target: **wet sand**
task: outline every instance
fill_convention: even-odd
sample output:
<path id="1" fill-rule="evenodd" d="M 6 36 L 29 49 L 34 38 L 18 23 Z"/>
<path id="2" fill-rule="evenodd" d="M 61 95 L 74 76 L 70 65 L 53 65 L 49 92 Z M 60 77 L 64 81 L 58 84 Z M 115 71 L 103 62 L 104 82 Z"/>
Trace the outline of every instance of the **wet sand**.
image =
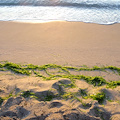
<path id="1" fill-rule="evenodd" d="M 74 22 L 58 22 L 40 23 L 34 24 L 24 23 L 4 22 L 0 22 L 0 60 L 7 60 L 12 62 L 21 63 L 25 62 L 30 63 L 42 65 L 43 64 L 52 63 L 59 64 L 64 65 L 62 64 L 77 65 L 84 65 L 84 64 L 89 66 L 98 65 L 112 65 L 119 66 L 120 64 L 120 54 L 119 56 L 120 48 L 120 33 L 119 35 L 120 29 L 120 24 L 108 25 L 101 25 L 88 23 Z"/>

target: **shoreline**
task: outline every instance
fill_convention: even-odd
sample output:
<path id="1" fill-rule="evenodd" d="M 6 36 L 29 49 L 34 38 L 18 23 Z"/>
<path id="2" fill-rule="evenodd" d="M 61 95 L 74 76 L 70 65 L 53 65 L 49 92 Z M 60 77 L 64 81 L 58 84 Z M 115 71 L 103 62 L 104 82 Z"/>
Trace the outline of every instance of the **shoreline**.
<path id="1" fill-rule="evenodd" d="M 83 23 L 90 24 L 103 25 L 111 25 L 120 24 L 119 22 L 110 23 L 106 24 L 95 23 L 91 22 L 78 21 L 74 21 L 60 20 L 51 20 L 43 21 L 45 20 L 41 21 L 43 20 L 17 20 L 13 21 L 15 20 L 12 20 L 8 21 L 0 21 L 1 22 L 9 22 L 18 23 L 31 24 L 38 24 L 45 23 L 58 22 L 66 22 L 73 23 L 71 22 L 76 23 Z"/>
<path id="2" fill-rule="evenodd" d="M 120 41 L 119 42 L 120 34 L 119 35 L 120 28 L 120 24 L 106 25 L 94 24 L 90 23 L 74 22 L 58 21 L 56 22 L 41 23 L 33 24 L 26 23 L 10 22 L 0 22 L 0 43 L 1 41 L 0 48 L 0 57 L 1 61 L 7 60 L 12 62 L 19 63 L 24 63 L 24 62 L 42 65 L 43 64 L 53 63 L 62 65 L 65 64 L 76 66 L 79 65 L 84 65 L 84 64 L 89 66 L 100 65 L 107 65 L 120 66 L 120 58 L 119 54 L 120 48 L 119 49 Z"/>

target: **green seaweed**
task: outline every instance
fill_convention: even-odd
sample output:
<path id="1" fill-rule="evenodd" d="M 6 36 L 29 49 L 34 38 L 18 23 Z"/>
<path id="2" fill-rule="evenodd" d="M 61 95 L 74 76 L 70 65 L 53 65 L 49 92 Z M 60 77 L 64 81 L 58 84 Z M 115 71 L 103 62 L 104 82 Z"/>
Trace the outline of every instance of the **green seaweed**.
<path id="1" fill-rule="evenodd" d="M 82 97 L 82 98 L 86 98 L 88 95 L 86 89 L 81 89 L 80 87 L 79 91 Z"/>
<path id="2" fill-rule="evenodd" d="M 61 81 L 58 81 L 61 83 L 60 86 L 64 86 L 66 88 L 76 88 L 77 87 L 75 83 L 76 82 L 73 82 L 69 84 L 65 84 Z"/>
<path id="3" fill-rule="evenodd" d="M 26 68 L 26 69 L 35 70 L 39 68 L 39 66 L 37 65 L 29 64 L 26 66 L 25 64 Z"/>
<path id="4" fill-rule="evenodd" d="M 16 69 L 21 69 L 21 65 L 19 64 L 12 63 L 10 62 L 6 62 L 3 66 L 11 70 L 11 69 L 15 68 Z"/>
<path id="5" fill-rule="evenodd" d="M 115 87 L 120 86 L 120 81 L 111 81 L 107 83 L 107 88 L 117 88 Z"/>
<path id="6" fill-rule="evenodd" d="M 0 106 L 4 100 L 4 99 L 0 97 Z"/>
<path id="7" fill-rule="evenodd" d="M 27 91 L 23 91 L 21 94 L 21 96 L 25 98 L 30 97 L 36 97 L 34 93 L 28 90 Z"/>
<path id="8" fill-rule="evenodd" d="M 100 103 L 104 103 L 103 102 L 105 98 L 105 93 L 103 92 L 98 93 L 93 95 L 88 96 L 94 100 L 97 100 L 99 104 Z"/>
<path id="9" fill-rule="evenodd" d="M 7 69 L 12 71 L 13 72 L 22 74 L 26 75 L 30 75 L 31 73 L 31 71 L 29 70 L 27 70 L 24 68 L 19 64 L 12 63 L 10 62 L 6 62 L 3 66 L 4 68 L 8 68 Z"/>
<path id="10" fill-rule="evenodd" d="M 53 95 L 47 95 L 44 100 L 45 101 L 50 101 L 54 98 L 56 97 Z"/>
<path id="11" fill-rule="evenodd" d="M 117 71 L 120 76 L 120 68 L 119 68 L 115 66 L 106 66 L 105 69 L 109 69 L 113 71 Z"/>
<path id="12" fill-rule="evenodd" d="M 3 68 L 4 66 L 4 65 L 0 63 L 0 68 Z"/>
<path id="13" fill-rule="evenodd" d="M 106 84 L 106 80 L 103 78 L 99 76 L 92 77 L 90 76 L 83 76 L 82 74 L 81 79 L 83 79 L 88 83 L 93 84 L 95 86 L 100 86 L 104 84 Z"/>
<path id="14" fill-rule="evenodd" d="M 66 92 L 66 94 L 65 92 L 63 96 L 62 94 L 62 98 L 65 99 L 74 98 L 76 93 L 70 92 Z"/>
<path id="15" fill-rule="evenodd" d="M 105 70 L 112 70 L 113 72 L 117 72 L 120 76 L 120 68 L 115 66 L 104 66 L 100 67 L 98 66 L 94 66 L 90 68 L 91 67 L 85 66 L 85 65 L 81 67 L 65 66 L 58 65 L 54 64 L 49 64 L 38 66 L 40 65 L 26 64 L 27 65 L 18 64 L 6 61 L 2 62 L 0 62 L 0 71 L 10 71 L 16 73 L 18 73 L 24 75 L 33 75 L 39 77 L 40 77 L 44 80 L 55 80 L 59 78 L 66 78 L 70 79 L 71 83 L 69 84 L 65 84 L 61 82 L 60 86 L 62 86 L 65 88 L 77 88 L 77 86 L 75 83 L 76 80 L 83 80 L 89 84 L 93 85 L 94 87 L 98 86 L 106 85 L 107 88 L 113 88 L 111 89 L 118 87 L 116 86 L 120 86 L 120 81 L 113 81 L 107 82 L 103 77 L 99 76 L 87 76 L 78 74 L 80 73 L 80 72 L 76 75 L 71 74 L 71 71 L 96 71 L 94 70 L 108 72 Z M 104 100 L 105 96 L 105 93 L 103 92 L 98 93 L 95 95 L 88 95 L 86 90 L 84 89 L 80 89 L 79 87 L 79 93 L 74 93 L 70 92 L 62 94 L 61 94 L 63 98 L 67 99 L 70 98 L 77 99 L 77 95 L 79 94 L 81 95 L 83 99 L 90 98 L 91 98 L 98 101 L 100 103 Z M 35 94 L 29 91 L 24 91 L 22 94 L 23 97 L 36 97 Z M 53 94 L 51 97 L 51 95 L 45 98 L 46 100 L 50 100 L 53 98 Z M 4 99 L 7 99 L 13 96 L 11 93 L 9 96 Z M 54 72 L 50 72 L 50 70 L 56 71 Z M 45 74 L 45 75 L 41 73 L 44 72 Z M 3 99 L 2 97 L 1 99 Z"/>

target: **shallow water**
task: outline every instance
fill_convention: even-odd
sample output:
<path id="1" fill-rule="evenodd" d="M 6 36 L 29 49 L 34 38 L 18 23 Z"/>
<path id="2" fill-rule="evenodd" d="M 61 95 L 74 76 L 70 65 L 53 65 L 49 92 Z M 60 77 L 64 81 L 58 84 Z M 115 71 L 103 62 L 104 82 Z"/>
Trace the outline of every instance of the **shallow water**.
<path id="1" fill-rule="evenodd" d="M 0 0 L 0 20 L 3 21 L 12 21 L 31 22 L 39 22 L 54 21 L 58 20 L 67 21 L 78 21 L 94 23 L 103 24 L 107 24 L 120 23 L 120 0 L 77 0 Z"/>

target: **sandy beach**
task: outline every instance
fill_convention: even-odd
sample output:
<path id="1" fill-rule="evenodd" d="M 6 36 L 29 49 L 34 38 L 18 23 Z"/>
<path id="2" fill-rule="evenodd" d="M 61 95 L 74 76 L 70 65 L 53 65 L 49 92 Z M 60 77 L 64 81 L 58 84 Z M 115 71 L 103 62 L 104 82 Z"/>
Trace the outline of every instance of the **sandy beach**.
<path id="1" fill-rule="evenodd" d="M 106 25 L 101 25 L 89 23 L 75 22 L 55 21 L 57 22 L 39 23 L 30 23 L 8 22 L 0 22 L 0 61 L 9 61 L 7 62 L 0 62 L 0 104 L 1 102 L 0 111 L 0 120 L 120 120 L 120 51 L 120 24 Z M 98 67 L 92 67 L 96 65 Z M 34 65 L 27 65 L 32 64 Z M 88 67 L 84 66 L 87 65 Z"/>
<path id="2" fill-rule="evenodd" d="M 74 22 L 58 22 L 40 23 L 34 24 L 24 23 L 4 22 L 0 22 L 0 60 L 7 60 L 13 62 L 21 63 L 25 62 L 30 63 L 42 65 L 43 64 L 52 63 L 59 64 L 64 65 L 62 64 L 77 65 L 86 65 L 91 66 L 100 64 L 101 65 L 112 65 L 119 66 L 120 64 L 120 54 L 119 56 L 120 49 L 119 44 L 120 46 L 120 33 L 119 35 L 120 28 L 120 24 L 108 25 L 101 25 L 88 23 Z"/>

